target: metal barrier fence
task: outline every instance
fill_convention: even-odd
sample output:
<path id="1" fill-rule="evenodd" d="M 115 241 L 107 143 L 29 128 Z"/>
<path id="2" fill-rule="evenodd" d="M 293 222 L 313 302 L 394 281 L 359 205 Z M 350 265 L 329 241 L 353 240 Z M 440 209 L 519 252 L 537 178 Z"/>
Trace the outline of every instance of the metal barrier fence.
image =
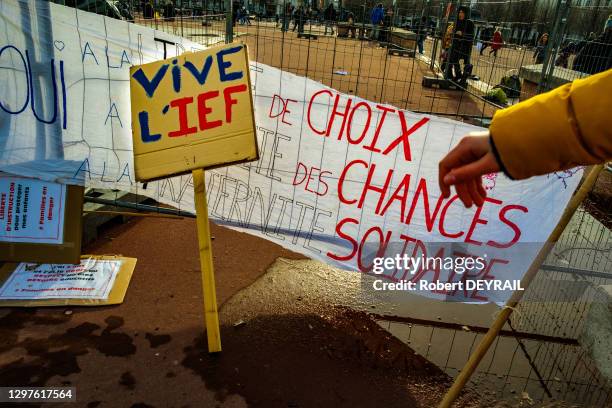
<path id="1" fill-rule="evenodd" d="M 326 11 L 317 2 L 281 1 L 260 3 L 257 7 L 248 1 L 160 0 L 133 0 L 76 2 L 72 0 L 53 0 L 58 3 L 80 7 L 89 11 L 124 19 L 182 36 L 206 45 L 235 39 L 249 43 L 253 59 L 317 80 L 346 92 L 375 101 L 386 102 L 414 111 L 448 116 L 485 125 L 497 109 L 570 81 L 603 70 L 611 65 L 612 29 L 604 30 L 608 16 L 612 14 L 612 2 L 608 0 L 581 1 L 574 7 L 569 1 L 491 0 L 473 2 L 449 1 L 401 1 L 388 4 L 379 25 L 371 24 L 377 0 L 358 2 L 344 1 L 334 21 L 325 21 Z M 470 79 L 460 86 L 465 92 L 447 92 L 420 86 L 425 76 L 453 77 L 452 59 L 463 56 L 472 68 Z M 466 55 L 458 51 L 457 31 L 448 28 L 456 22 L 457 8 L 469 5 L 467 17 L 473 22 L 473 33 L 469 34 L 472 44 Z M 519 88 L 513 74 L 523 83 Z M 283 49 L 282 57 L 276 50 Z M 328 37 L 334 28 L 336 34 Z"/>
<path id="2" fill-rule="evenodd" d="M 233 40 L 247 43 L 253 60 L 304 76 L 349 94 L 419 112 L 444 116 L 486 126 L 496 110 L 581 77 L 611 68 L 612 28 L 603 29 L 612 10 L 612 1 L 585 1 L 572 5 L 567 1 L 494 0 L 469 2 L 474 25 L 473 42 L 468 53 L 473 75 L 454 89 L 444 89 L 449 63 L 456 46 L 456 33 L 447 27 L 456 21 L 457 2 L 424 1 L 398 2 L 381 28 L 371 25 L 372 9 L 377 2 L 345 3 L 338 22 L 324 22 L 320 12 L 288 12 L 288 1 L 269 8 L 267 3 L 249 18 L 221 2 L 181 2 L 172 10 L 157 1 L 147 8 L 139 1 L 119 1 L 115 10 L 105 1 L 91 2 L 89 10 L 119 18 L 124 18 L 207 45 Z M 475 386 L 487 389 L 498 397 L 538 401 L 551 398 L 597 407 L 612 403 L 610 384 L 600 373 L 593 359 L 579 343 L 589 308 L 600 296 L 598 286 L 612 284 L 612 218 L 609 199 L 594 196 L 576 215 L 544 265 L 503 333 L 496 341 L 473 380 Z M 486 329 L 430 320 L 378 316 L 380 324 L 451 375 L 457 374 Z M 606 193 L 612 194 L 612 174 L 605 169 L 599 179 Z M 433 78 L 434 87 L 423 87 L 424 78 Z M 70 5 L 68 0 L 57 1 Z"/>
<path id="3" fill-rule="evenodd" d="M 583 331 L 590 306 L 596 302 L 605 302 L 599 289 L 600 285 L 612 285 L 612 279 L 612 216 L 596 211 L 594 202 L 588 201 L 577 213 L 541 269 L 505 329 L 497 339 L 473 377 L 470 385 L 496 398 L 508 400 L 519 399 L 525 404 L 553 399 L 588 407 L 605 407 L 612 403 L 612 392 L 609 381 L 601 375 L 593 358 L 584 347 Z M 380 324 L 453 377 L 457 375 L 484 334 L 486 327 L 467 326 L 461 323 L 451 324 L 434 320 L 425 321 L 403 317 L 378 316 Z M 603 173 L 602 178 L 612 179 L 612 175 Z"/>

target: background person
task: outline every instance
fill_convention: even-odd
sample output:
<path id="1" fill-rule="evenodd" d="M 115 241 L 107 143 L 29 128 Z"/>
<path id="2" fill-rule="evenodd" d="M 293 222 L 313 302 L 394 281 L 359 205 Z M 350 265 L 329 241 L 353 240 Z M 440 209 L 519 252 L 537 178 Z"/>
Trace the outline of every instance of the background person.
<path id="1" fill-rule="evenodd" d="M 587 37 L 583 40 L 578 42 L 578 43 L 575 50 L 576 54 L 577 54 L 581 51 L 584 46 L 590 42 L 595 40 L 597 36 L 594 32 L 590 32 Z"/>
<path id="2" fill-rule="evenodd" d="M 290 3 L 286 3 L 283 10 L 282 23 L 282 27 L 281 31 L 285 32 L 288 31 L 291 18 L 294 10 L 293 9 L 293 5 Z"/>
<path id="3" fill-rule="evenodd" d="M 491 45 L 491 50 L 489 53 L 489 57 L 492 53 L 496 58 L 498 50 L 502 48 L 503 44 L 503 38 L 501 32 L 501 28 L 497 27 L 493 35 Z M 482 51 L 481 54 L 482 56 Z"/>
<path id="4" fill-rule="evenodd" d="M 390 35 L 392 27 L 393 17 L 393 11 L 390 7 L 386 12 L 382 21 L 381 22 L 381 31 L 379 34 L 379 41 L 386 43 L 390 43 L 391 37 Z"/>
<path id="5" fill-rule="evenodd" d="M 243 24 L 250 25 L 251 25 L 250 16 L 249 12 L 244 6 L 242 7 L 243 15 L 242 13 Z"/>
<path id="6" fill-rule="evenodd" d="M 298 8 L 292 8 L 292 13 L 291 18 L 293 22 L 293 26 L 292 31 L 296 31 L 296 29 L 298 25 L 298 13 L 300 12 L 300 8 L 301 6 L 296 7 Z"/>
<path id="7" fill-rule="evenodd" d="M 333 29 L 335 22 L 337 14 L 335 9 L 332 3 L 330 3 L 324 11 L 324 22 L 325 28 L 324 35 L 327 35 L 327 29 L 330 28 L 332 37 L 334 34 L 334 29 Z"/>
<path id="8" fill-rule="evenodd" d="M 232 25 L 234 26 L 238 23 L 238 19 L 241 7 L 240 3 L 236 0 L 232 2 Z"/>
<path id="9" fill-rule="evenodd" d="M 566 40 L 562 45 L 558 53 L 557 58 L 555 62 L 555 66 L 559 66 L 564 68 L 568 68 L 569 57 L 574 53 L 576 47 L 574 42 Z"/>
<path id="10" fill-rule="evenodd" d="M 424 42 L 426 38 L 427 34 L 427 18 L 426 16 L 422 16 L 419 23 L 417 27 L 417 42 L 418 52 L 421 54 L 425 53 L 424 52 Z"/>
<path id="11" fill-rule="evenodd" d="M 467 17 L 468 8 L 463 6 L 458 9 L 457 21 L 454 29 L 449 61 L 450 67 L 449 74 L 452 76 L 449 78 L 457 82 L 463 82 L 464 80 L 460 63 L 461 59 L 463 62 L 464 68 L 470 64 L 470 56 L 472 49 L 474 34 L 474 23 Z"/>
<path id="12" fill-rule="evenodd" d="M 306 17 L 306 12 L 303 6 L 299 6 L 294 12 L 294 25 L 292 31 L 295 31 L 296 27 L 298 29 L 298 33 L 302 33 L 304 32 L 304 28 Z"/>
<path id="13" fill-rule="evenodd" d="M 538 41 L 534 54 L 535 63 L 538 64 L 542 64 L 544 60 L 544 56 L 548 43 L 548 37 L 549 39 L 548 33 L 544 33 L 540 38 Z"/>
<path id="14" fill-rule="evenodd" d="M 572 68 L 577 71 L 589 74 L 595 74 L 606 70 L 612 68 L 612 25 L 607 22 L 602 34 L 593 40 L 584 45 L 577 55 L 573 63 Z"/>
<path id="15" fill-rule="evenodd" d="M 354 15 L 352 12 L 349 12 L 347 16 L 348 32 L 347 36 L 349 37 L 356 38 L 356 29 Z"/>
<path id="16" fill-rule="evenodd" d="M 168 22 L 169 21 L 174 21 L 174 19 L 176 15 L 176 10 L 174 5 L 172 1 L 171 0 L 167 0 L 164 5 L 163 8 L 164 18 L 166 18 Z"/>
<path id="17" fill-rule="evenodd" d="M 612 69 L 602 73 L 572 82 L 495 113 L 488 132 L 475 132 L 464 138 L 439 162 L 439 185 L 444 197 L 450 197 L 450 187 L 454 185 L 457 194 L 466 207 L 483 205 L 486 195 L 482 182 L 482 175 L 502 171 L 510 178 L 519 180 L 556 171 L 564 170 L 581 165 L 591 165 L 612 160 L 612 117 L 609 110 L 612 105 Z"/>
<path id="18" fill-rule="evenodd" d="M 376 7 L 372 9 L 371 18 L 371 22 L 372 28 L 371 32 L 370 39 L 374 41 L 378 40 L 380 30 L 380 26 L 384 17 L 384 9 L 382 3 L 378 3 Z"/>
<path id="19" fill-rule="evenodd" d="M 483 29 L 481 33 L 480 38 L 482 45 L 481 49 L 480 50 L 480 55 L 483 55 L 483 51 L 488 47 L 490 46 L 491 39 L 492 39 L 494 34 L 493 32 L 493 28 L 490 26 L 488 26 Z"/>
<path id="20" fill-rule="evenodd" d="M 154 15 L 154 8 L 152 2 L 152 0 L 147 0 L 149 1 L 146 1 L 143 7 L 143 18 L 146 19 L 153 19 Z"/>

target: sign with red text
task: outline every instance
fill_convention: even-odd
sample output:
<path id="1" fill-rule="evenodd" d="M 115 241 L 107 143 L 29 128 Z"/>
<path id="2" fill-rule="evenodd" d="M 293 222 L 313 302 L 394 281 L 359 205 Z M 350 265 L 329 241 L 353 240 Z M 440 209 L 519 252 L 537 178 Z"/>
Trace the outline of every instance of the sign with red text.
<path id="1" fill-rule="evenodd" d="M 10 242 L 44 244 L 59 244 L 63 243 L 65 201 L 66 197 L 66 185 L 6 175 L 0 175 L 0 242 Z"/>
<path id="2" fill-rule="evenodd" d="M 194 169 L 214 167 L 258 159 L 246 44 L 231 44 L 134 67 L 130 68 L 130 81 L 132 112 L 134 163 L 136 180 L 144 181 L 184 173 Z"/>

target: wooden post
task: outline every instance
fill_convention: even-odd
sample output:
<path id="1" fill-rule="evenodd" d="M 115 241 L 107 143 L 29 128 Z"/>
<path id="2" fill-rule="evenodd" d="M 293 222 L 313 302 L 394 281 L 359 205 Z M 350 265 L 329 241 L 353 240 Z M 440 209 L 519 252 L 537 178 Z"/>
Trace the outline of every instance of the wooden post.
<path id="1" fill-rule="evenodd" d="M 212 252 L 210 231 L 205 186 L 205 181 L 204 170 L 198 169 L 192 171 L 193 177 L 197 228 L 198 232 L 199 250 L 201 269 L 204 304 L 204 312 L 209 354 L 210 353 L 221 351 L 221 344 L 214 275 L 214 270 Z"/>
<path id="2" fill-rule="evenodd" d="M 499 314 L 486 334 L 468 360 L 439 405 L 438 408 L 450 408 L 467 382 L 468 382 L 478 365 L 484 357 L 500 331 L 503 327 L 537 273 L 541 266 L 570 221 L 573 215 L 595 183 L 603 165 L 598 165 L 593 167 L 576 193 L 570 200 L 558 223 L 539 252 L 521 281 L 521 286 L 526 290 L 520 291 L 515 291 Z"/>

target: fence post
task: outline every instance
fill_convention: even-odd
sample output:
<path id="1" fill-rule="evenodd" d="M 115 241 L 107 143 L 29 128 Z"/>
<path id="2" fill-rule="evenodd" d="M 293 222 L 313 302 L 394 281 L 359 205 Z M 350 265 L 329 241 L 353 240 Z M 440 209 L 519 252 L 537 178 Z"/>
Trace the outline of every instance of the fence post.
<path id="1" fill-rule="evenodd" d="M 539 93 L 547 91 L 550 81 L 550 77 L 554 74 L 555 60 L 559 46 L 562 40 L 563 34 L 567 20 L 567 16 L 569 11 L 569 4 L 567 0 L 561 0 L 558 5 L 555 15 L 555 19 L 552 32 L 550 33 L 548 43 L 544 50 L 544 59 L 540 82 L 537 89 L 537 93 Z"/>
<path id="2" fill-rule="evenodd" d="M 443 27 L 445 27 L 446 19 L 442 20 L 444 13 L 444 3 L 441 2 L 439 6 L 440 8 L 438 15 L 438 19 L 435 28 L 434 26 L 433 36 L 434 40 L 432 48 L 432 52 L 430 64 L 430 68 L 433 73 L 436 61 L 436 56 L 438 49 L 438 44 L 440 44 L 440 52 L 442 52 L 442 46 L 443 36 L 445 32 L 443 34 Z"/>
<path id="3" fill-rule="evenodd" d="M 451 38 L 451 44 L 447 51 L 445 62 L 446 62 L 444 72 L 444 78 L 449 78 L 451 73 L 451 69 L 450 58 L 453 52 L 454 34 L 454 29 Z M 448 14 L 445 14 L 445 29 L 442 39 L 446 35 L 446 31 L 447 27 L 450 22 L 452 13 L 452 9 L 454 0 L 450 0 L 447 5 L 447 10 Z M 457 11 L 461 4 L 461 0 L 458 0 L 457 5 Z M 454 20 L 456 25 L 457 16 L 456 16 Z"/>
<path id="4" fill-rule="evenodd" d="M 229 43 L 233 42 L 233 7 L 232 0 L 225 0 L 226 18 L 226 22 L 225 43 Z"/>
<path id="5" fill-rule="evenodd" d="M 363 41 L 365 38 L 366 37 L 365 32 L 365 26 L 366 12 L 366 8 L 367 6 L 365 0 L 362 6 L 363 10 L 362 15 L 362 27 L 361 36 L 359 36 L 364 38 L 360 38 L 360 41 Z"/>
<path id="6" fill-rule="evenodd" d="M 475 350 L 471 355 L 452 385 L 445 395 L 438 408 L 450 408 L 452 404 L 472 375 L 516 307 L 546 258 L 565 229 L 574 214 L 596 182 L 599 174 L 603 168 L 603 163 L 593 167 L 576 193 L 572 196 L 559 221 L 540 250 L 526 273 L 521 280 L 522 291 L 515 291 L 497 316 L 495 320 Z"/>
<path id="7" fill-rule="evenodd" d="M 180 21 L 181 37 L 184 37 L 183 18 L 184 9 L 183 6 L 183 0 L 180 0 L 179 7 L 180 5 Z"/>

